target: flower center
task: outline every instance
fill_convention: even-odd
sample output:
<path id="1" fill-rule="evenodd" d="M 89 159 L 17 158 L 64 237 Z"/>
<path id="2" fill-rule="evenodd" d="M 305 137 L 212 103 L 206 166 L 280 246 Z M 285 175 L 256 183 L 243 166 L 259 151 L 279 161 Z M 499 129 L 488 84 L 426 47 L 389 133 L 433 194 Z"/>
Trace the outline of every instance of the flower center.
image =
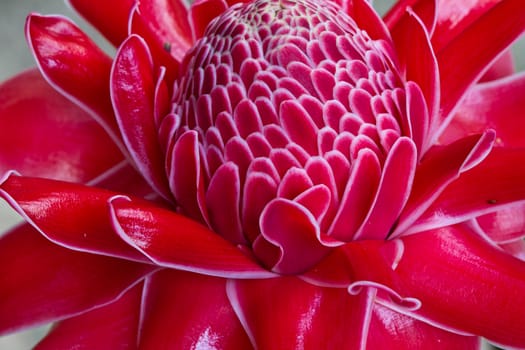
<path id="1" fill-rule="evenodd" d="M 202 221 L 232 242 L 248 246 L 263 263 L 277 272 L 296 273 L 314 265 L 332 246 L 356 239 L 386 238 L 406 200 L 412 179 L 416 151 L 405 127 L 407 105 L 404 82 L 398 74 L 389 42 L 373 40 L 345 13 L 335 3 L 312 0 L 259 0 L 246 4 L 237 4 L 210 23 L 204 35 L 187 55 L 173 103 L 173 113 L 164 122 L 179 125 L 178 130 L 166 147 L 171 188 L 183 212 Z"/>

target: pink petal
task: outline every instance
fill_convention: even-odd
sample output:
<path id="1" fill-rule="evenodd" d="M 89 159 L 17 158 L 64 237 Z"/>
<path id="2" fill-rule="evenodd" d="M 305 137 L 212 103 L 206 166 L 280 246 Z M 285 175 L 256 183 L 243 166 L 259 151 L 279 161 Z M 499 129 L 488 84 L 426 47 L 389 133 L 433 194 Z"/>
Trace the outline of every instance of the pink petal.
<path id="1" fill-rule="evenodd" d="M 29 70 L 3 83 L 0 88 L 0 174 L 12 169 L 28 176 L 37 176 L 77 182 L 87 182 L 122 160 L 122 155 L 100 126 L 88 115 L 75 105 L 59 94 L 44 80 L 37 70 Z"/>
<path id="2" fill-rule="evenodd" d="M 383 19 L 392 33 L 399 31 L 406 31 L 402 28 L 407 25 L 408 17 L 412 16 L 411 10 L 419 17 L 424 24 L 428 33 L 432 34 L 436 23 L 436 13 L 439 0 L 400 0 L 395 2 Z"/>
<path id="3" fill-rule="evenodd" d="M 375 40 L 383 40 L 390 42 L 391 40 L 389 31 L 382 19 L 379 16 L 368 1 L 364 0 L 355 0 L 351 1 L 348 1 L 349 6 L 348 13 L 356 21 L 357 25 L 360 29 L 365 30 L 370 37 Z"/>
<path id="4" fill-rule="evenodd" d="M 72 249 L 145 262 L 149 261 L 143 255 L 130 247 L 113 232 L 108 210 L 108 200 L 116 193 L 75 184 L 44 179 L 21 177 L 12 175 L 0 182 L 0 195 L 30 223 L 48 239 L 58 244 Z"/>
<path id="5" fill-rule="evenodd" d="M 139 349 L 160 349 L 165 348 L 188 349 L 251 349 L 249 339 L 236 316 L 226 296 L 226 280 L 224 279 L 165 269 L 148 278 L 146 285 L 142 323 L 139 337 Z"/>
<path id="6" fill-rule="evenodd" d="M 510 76 L 515 73 L 515 66 L 514 57 L 511 49 L 507 49 L 504 53 L 499 56 L 497 60 L 493 62 L 488 70 L 484 74 L 481 78 L 479 82 L 486 82 L 495 80 Z"/>
<path id="7" fill-rule="evenodd" d="M 120 143 L 120 133 L 114 117 L 113 109 L 109 95 L 109 76 L 111 65 L 111 58 L 107 55 L 73 23 L 64 17 L 52 16 L 41 16 L 32 14 L 28 18 L 26 24 L 26 34 L 30 47 L 45 78 L 60 92 L 84 109 L 97 120 L 116 142 Z"/>
<path id="8" fill-rule="evenodd" d="M 124 141 L 140 173 L 144 175 L 149 184 L 167 199 L 171 197 L 165 172 L 163 153 L 160 148 L 155 120 L 155 93 L 156 85 L 154 77 L 151 55 L 144 41 L 137 36 L 131 35 L 122 45 L 117 53 L 111 72 L 111 97 L 115 110 L 117 122 L 122 133 Z"/>
<path id="9" fill-rule="evenodd" d="M 451 183 L 432 205 L 417 221 L 410 229 L 415 232 L 419 228 L 423 227 L 427 228 L 436 227 L 459 222 L 487 213 L 495 212 L 509 205 L 522 203 L 525 198 L 525 188 L 523 180 L 525 176 L 525 164 L 523 160 L 525 156 L 525 149 L 516 149 L 494 148 L 485 161 L 460 177 L 455 181 Z"/>
<path id="10" fill-rule="evenodd" d="M 488 214 L 477 217 L 476 220 L 483 232 L 489 236 L 494 242 L 501 244 L 509 243 L 520 240 L 525 236 L 525 204 L 520 204 L 506 207 L 493 213 Z"/>
<path id="11" fill-rule="evenodd" d="M 448 185 L 462 174 L 476 166 L 485 159 L 491 150 L 494 139 L 494 132 L 487 132 L 482 135 L 473 135 L 467 138 L 464 138 L 446 146 L 436 146 L 428 152 L 417 168 L 409 199 L 399 218 L 396 229 L 392 237 L 405 232 L 406 230 L 415 231 L 416 226 L 412 225 L 435 200 L 446 187 Z M 441 220 L 437 218 L 436 225 Z"/>
<path id="12" fill-rule="evenodd" d="M 442 117 L 446 118 L 471 84 L 478 80 L 486 69 L 525 29 L 525 9 L 521 0 L 502 0 L 483 15 L 463 30 L 445 46 L 437 52 L 437 56 L 440 68 L 441 84 Z M 485 33 L 483 40 L 479 41 L 479 33 Z M 442 128 L 447 124 L 443 123 Z"/>
<path id="13" fill-rule="evenodd" d="M 523 135 L 523 129 L 525 125 L 525 84 L 525 73 L 521 73 L 502 79 L 477 85 L 470 89 L 465 98 L 456 111 L 455 115 L 439 140 L 444 143 L 448 143 L 457 139 L 473 133 L 478 133 L 490 128 L 495 130 L 497 138 L 496 144 L 511 147 L 520 147 L 525 146 L 525 139 Z"/>
<path id="14" fill-rule="evenodd" d="M 206 28 L 211 21 L 216 17 L 223 13 L 228 7 L 227 1 L 221 0 L 199 0 L 192 3 L 190 9 L 189 22 L 190 20 L 193 36 L 193 40 L 197 40 L 202 37 Z"/>
<path id="15" fill-rule="evenodd" d="M 42 341 L 33 349 L 38 350 L 72 349 L 76 348 L 93 349 L 115 349 L 136 348 L 138 328 L 141 308 L 141 301 L 143 286 L 142 283 L 129 290 L 121 296 L 114 302 L 62 321 L 55 325 Z"/>
<path id="16" fill-rule="evenodd" d="M 362 349 L 359 345 L 366 341 L 366 324 L 365 319 L 371 300 L 366 298 L 350 296 L 345 288 L 326 288 L 314 286 L 295 277 L 282 277 L 277 279 L 263 280 L 230 280 L 228 284 L 227 293 L 233 307 L 250 338 L 253 347 L 260 349 Z"/>
<path id="17" fill-rule="evenodd" d="M 134 2 L 133 0 L 120 0 L 112 1 L 109 7 L 105 1 L 68 0 L 65 1 L 78 12 L 97 29 L 116 47 L 128 36 L 128 25 L 129 15 Z"/>
<path id="18" fill-rule="evenodd" d="M 11 231 L 0 239 L 0 286 L 0 333 L 11 332 L 23 328 L 69 317 L 107 304 L 120 297 L 123 292 L 152 270 L 146 265 L 132 263 L 112 258 L 76 252 L 55 245 L 43 238 L 27 224 Z"/>
<path id="19" fill-rule="evenodd" d="M 209 275 L 232 278 L 264 278 L 273 277 L 272 273 L 263 269 L 250 257 L 245 254 L 237 247 L 204 226 L 192 220 L 173 212 L 153 206 L 145 202 L 131 201 L 122 197 L 114 197 L 110 204 L 112 219 L 116 230 L 121 237 L 133 247 L 142 252 L 158 265 Z"/>

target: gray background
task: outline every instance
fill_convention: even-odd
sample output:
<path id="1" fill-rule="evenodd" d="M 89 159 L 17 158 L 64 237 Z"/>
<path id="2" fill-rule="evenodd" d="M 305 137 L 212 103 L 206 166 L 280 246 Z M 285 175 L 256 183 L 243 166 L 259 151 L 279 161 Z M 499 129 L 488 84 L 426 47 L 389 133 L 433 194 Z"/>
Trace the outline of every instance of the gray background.
<path id="1" fill-rule="evenodd" d="M 62 14 L 71 18 L 101 44 L 107 52 L 114 52 L 104 39 L 91 28 L 60 0 L 3 0 L 0 4 L 0 82 L 25 69 L 34 66 L 34 61 L 28 50 L 24 35 L 24 24 L 27 14 L 31 12 L 46 14 Z M 31 348 L 48 329 L 44 327 L 39 329 L 28 331 L 5 337 L 0 337 L 0 349 L 22 350 Z M 0 199 L 0 232 L 20 221 L 10 208 Z M 375 6 L 381 13 L 385 11 L 393 1 L 389 0 L 375 0 Z M 515 52 L 523 52 L 525 47 L 523 39 L 516 48 Z M 523 69 L 525 59 L 517 63 L 519 69 Z"/>

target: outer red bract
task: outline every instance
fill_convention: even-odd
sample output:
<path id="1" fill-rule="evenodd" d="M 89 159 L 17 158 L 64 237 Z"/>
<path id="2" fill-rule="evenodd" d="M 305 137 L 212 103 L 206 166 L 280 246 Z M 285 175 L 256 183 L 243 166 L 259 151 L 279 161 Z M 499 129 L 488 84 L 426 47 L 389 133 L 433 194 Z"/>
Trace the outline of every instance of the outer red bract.
<path id="1" fill-rule="evenodd" d="M 524 74 L 513 72 L 508 46 L 525 30 L 525 11 L 520 0 L 468 1 L 401 0 L 381 19 L 366 0 L 198 1 L 187 7 L 182 1 L 117 1 L 110 7 L 98 1 L 70 0 L 71 4 L 118 48 L 114 58 L 105 55 L 75 24 L 61 16 L 29 15 L 25 31 L 39 68 L 22 73 L 0 85 L 0 194 L 27 222 L 0 237 L 0 335 L 49 322 L 57 323 L 36 348 L 317 349 L 417 349 L 480 349 L 482 337 L 499 345 L 525 349 L 525 221 Z"/>

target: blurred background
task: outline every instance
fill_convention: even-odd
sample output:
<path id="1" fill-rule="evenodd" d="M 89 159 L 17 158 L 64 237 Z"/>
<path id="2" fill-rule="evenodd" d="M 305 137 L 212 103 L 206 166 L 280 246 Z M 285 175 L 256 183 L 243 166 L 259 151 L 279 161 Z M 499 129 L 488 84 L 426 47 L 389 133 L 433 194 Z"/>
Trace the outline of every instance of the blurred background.
<path id="1" fill-rule="evenodd" d="M 27 68 L 34 67 L 35 63 L 27 47 L 24 35 L 24 25 L 26 16 L 32 12 L 44 14 L 62 14 L 72 19 L 103 47 L 109 53 L 114 53 L 114 49 L 94 30 L 61 0 L 1 0 L 0 5 L 0 82 Z M 22 350 L 31 349 L 47 331 L 49 327 L 44 327 L 37 329 L 19 333 L 10 336 L 0 337 L 0 349 L 13 350 Z M 20 218 L 0 199 L 0 233 L 19 222 Z M 525 40 L 521 40 L 514 46 L 514 51 L 518 57 L 517 62 L 517 68 L 523 70 L 525 66 Z M 384 13 L 394 1 L 390 0 L 375 0 L 374 5 L 380 13 Z M 488 345 L 486 349 L 492 349 Z"/>

